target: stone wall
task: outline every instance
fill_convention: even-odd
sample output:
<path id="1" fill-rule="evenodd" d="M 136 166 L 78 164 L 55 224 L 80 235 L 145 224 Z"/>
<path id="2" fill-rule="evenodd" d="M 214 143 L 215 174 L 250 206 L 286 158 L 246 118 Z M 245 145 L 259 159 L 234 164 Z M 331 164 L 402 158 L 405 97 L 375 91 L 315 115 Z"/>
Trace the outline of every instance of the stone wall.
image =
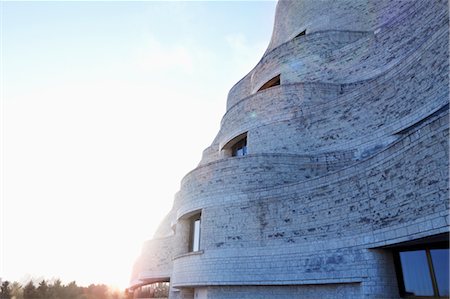
<path id="1" fill-rule="evenodd" d="M 202 223 L 204 253 L 174 261 L 173 285 L 234 284 L 291 284 L 295 281 L 300 284 L 349 283 L 358 282 L 364 285 L 373 281 L 372 271 L 378 271 L 377 254 L 371 248 L 448 231 L 448 182 L 440 177 L 448 177 L 448 167 L 441 167 L 448 152 L 448 113 L 442 113 L 428 123 L 404 136 L 389 148 L 371 158 L 333 173 L 296 184 L 258 190 L 236 196 L 233 191 L 225 198 L 219 195 L 192 204 L 187 210 L 203 208 Z"/>
<path id="2" fill-rule="evenodd" d="M 135 266 L 131 287 L 143 282 L 170 277 L 172 298 L 399 298 L 399 292 L 392 252 L 384 247 L 449 232 L 448 152 L 449 55 L 448 22 L 448 1 L 402 0 L 394 1 L 324 0 L 282 1 L 278 5 L 274 32 L 268 49 L 257 66 L 231 89 L 220 130 L 211 145 L 203 153 L 199 166 L 186 175 L 175 198 L 172 210 L 161 225 L 154 240 L 148 242 Z M 189 252 L 190 216 L 201 212 L 200 251 Z M 226 156 L 224 147 L 244 132 L 247 137 L 248 156 L 235 157 Z M 281 85 L 258 91 L 263 84 L 280 73 Z M 295 36 L 306 29 L 306 35 Z"/>

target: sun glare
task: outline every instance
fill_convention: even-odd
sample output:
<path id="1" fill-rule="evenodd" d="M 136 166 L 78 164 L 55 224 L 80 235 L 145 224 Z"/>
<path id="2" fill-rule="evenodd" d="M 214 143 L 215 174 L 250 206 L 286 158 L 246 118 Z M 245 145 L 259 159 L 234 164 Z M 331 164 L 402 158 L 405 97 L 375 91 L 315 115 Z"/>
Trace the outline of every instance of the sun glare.
<path id="1" fill-rule="evenodd" d="M 258 22 L 259 18 L 273 15 L 275 3 L 248 3 L 242 10 L 237 2 L 222 3 L 206 2 L 40 2 L 1 1 L 1 35 L 3 128 L 2 135 L 3 174 L 0 277 L 4 280 L 23 282 L 61 279 L 64 285 L 76 280 L 77 285 L 106 284 L 121 290 L 128 286 L 134 261 L 138 258 L 143 242 L 151 238 L 165 215 L 169 212 L 182 177 L 195 167 L 217 132 L 225 107 L 226 95 L 230 86 L 258 61 L 271 30 L 271 22 Z M 241 28 L 249 28 L 254 31 L 247 35 Z M 243 18 L 250 10 L 254 19 Z M 229 16 L 242 16 L 229 23 Z M 268 25 L 254 27 L 254 22 Z"/>

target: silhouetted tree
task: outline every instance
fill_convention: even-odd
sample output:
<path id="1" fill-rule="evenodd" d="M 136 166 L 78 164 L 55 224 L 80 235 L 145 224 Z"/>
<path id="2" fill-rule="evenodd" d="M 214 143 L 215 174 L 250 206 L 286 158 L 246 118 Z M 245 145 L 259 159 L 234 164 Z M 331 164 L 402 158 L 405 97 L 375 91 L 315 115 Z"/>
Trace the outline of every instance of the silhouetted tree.
<path id="1" fill-rule="evenodd" d="M 103 284 L 96 285 L 92 284 L 86 287 L 77 286 L 76 282 L 74 281 L 64 286 L 59 279 L 51 283 L 46 280 L 42 280 L 37 287 L 34 285 L 33 281 L 29 281 L 25 286 L 23 286 L 17 282 L 11 284 L 7 281 L 3 282 L 1 286 L 0 299 L 127 299 L 124 293 L 116 289 L 111 289 L 107 286 Z"/>
<path id="2" fill-rule="evenodd" d="M 75 281 L 71 281 L 64 289 L 64 299 L 82 299 L 86 298 L 83 294 L 83 289 L 80 287 L 78 287 Z"/>
<path id="3" fill-rule="evenodd" d="M 8 285 L 10 285 L 9 281 L 3 281 L 0 288 L 0 299 L 11 299 L 10 286 Z"/>
<path id="4" fill-rule="evenodd" d="M 65 299 L 64 296 L 64 287 L 61 282 L 61 280 L 57 279 L 54 283 L 49 285 L 48 295 L 48 299 Z"/>
<path id="5" fill-rule="evenodd" d="M 49 288 L 45 280 L 42 280 L 37 288 L 37 290 L 38 298 L 43 299 L 48 299 L 49 292 Z"/>
<path id="6" fill-rule="evenodd" d="M 25 286 L 23 289 L 23 298 L 26 299 L 36 299 L 38 298 L 38 294 L 36 288 L 31 280 Z"/>
<path id="7" fill-rule="evenodd" d="M 11 293 L 11 298 L 14 299 L 23 299 L 23 292 L 22 285 L 19 283 L 15 281 L 10 285 Z"/>
<path id="8" fill-rule="evenodd" d="M 102 284 L 100 285 L 91 284 L 86 288 L 85 289 L 85 294 L 87 299 L 108 299 L 108 288 L 107 286 Z"/>

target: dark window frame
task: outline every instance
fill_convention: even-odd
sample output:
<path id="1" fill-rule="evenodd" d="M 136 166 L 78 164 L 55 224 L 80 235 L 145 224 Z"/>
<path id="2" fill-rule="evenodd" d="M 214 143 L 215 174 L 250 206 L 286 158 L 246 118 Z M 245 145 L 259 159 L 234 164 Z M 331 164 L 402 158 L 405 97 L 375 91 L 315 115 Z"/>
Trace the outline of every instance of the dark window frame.
<path id="1" fill-rule="evenodd" d="M 413 298 L 422 299 L 429 299 L 444 298 L 448 298 L 448 296 L 440 296 L 439 293 L 438 286 L 435 273 L 430 251 L 434 249 L 449 249 L 449 244 L 446 242 L 439 242 L 432 244 L 419 244 L 410 246 L 400 247 L 396 248 L 394 252 L 394 262 L 400 295 L 401 297 L 415 299 Z M 400 253 L 403 252 L 407 252 L 410 251 L 425 251 L 427 259 L 427 263 L 430 274 L 433 290 L 434 296 L 426 296 L 410 295 L 406 293 L 404 280 L 403 269 L 401 264 Z"/>

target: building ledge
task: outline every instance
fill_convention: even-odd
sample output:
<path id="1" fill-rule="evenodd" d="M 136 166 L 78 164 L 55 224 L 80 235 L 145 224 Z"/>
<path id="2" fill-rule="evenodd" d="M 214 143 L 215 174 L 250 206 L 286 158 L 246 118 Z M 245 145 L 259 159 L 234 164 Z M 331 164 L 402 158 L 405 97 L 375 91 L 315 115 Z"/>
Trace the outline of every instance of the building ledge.
<path id="1" fill-rule="evenodd" d="M 174 282 L 171 286 L 175 288 L 194 287 L 219 286 L 291 286 L 314 285 L 321 285 L 344 284 L 360 284 L 368 277 L 360 277 L 346 277 L 340 278 L 318 279 L 285 280 L 270 280 L 248 281 L 199 281 L 194 283 L 192 282 Z"/>
<path id="2" fill-rule="evenodd" d="M 181 254 L 176 256 L 171 259 L 174 260 L 185 257 L 190 256 L 201 255 L 205 252 L 203 250 L 199 250 L 199 251 L 184 253 L 186 254 Z"/>

